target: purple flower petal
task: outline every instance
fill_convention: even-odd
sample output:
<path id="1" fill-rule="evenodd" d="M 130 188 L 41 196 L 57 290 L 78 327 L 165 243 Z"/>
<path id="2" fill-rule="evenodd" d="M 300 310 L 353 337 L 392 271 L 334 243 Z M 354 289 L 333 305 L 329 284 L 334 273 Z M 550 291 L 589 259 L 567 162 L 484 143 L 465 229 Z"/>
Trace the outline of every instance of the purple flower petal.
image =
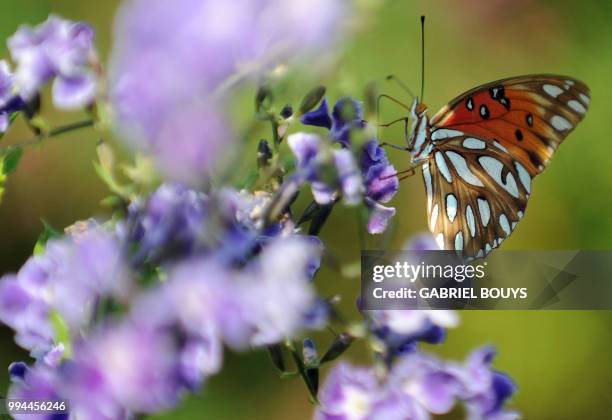
<path id="1" fill-rule="evenodd" d="M 349 149 L 342 149 L 334 151 L 334 159 L 344 199 L 347 204 L 352 205 L 360 203 L 362 200 L 364 189 L 362 178 L 352 153 Z"/>
<path id="2" fill-rule="evenodd" d="M 202 185 L 208 178 L 212 171 L 222 168 L 231 150 L 232 137 L 230 128 L 219 113 L 210 107 L 202 104 L 193 103 L 180 105 L 168 115 L 163 116 L 163 122 L 152 141 L 150 148 L 160 169 L 167 178 L 193 186 Z"/>
<path id="3" fill-rule="evenodd" d="M 326 129 L 331 129 L 332 125 L 332 120 L 329 111 L 328 103 L 325 97 L 317 109 L 306 113 L 300 118 L 302 124 L 328 128 Z"/>
<path id="4" fill-rule="evenodd" d="M 290 148 L 297 160 L 299 168 L 302 170 L 307 170 L 310 166 L 317 155 L 319 151 L 321 143 L 320 137 L 315 134 L 303 133 L 301 132 L 293 134 L 288 137 L 287 142 Z"/>
<path id="5" fill-rule="evenodd" d="M 379 234 L 385 231 L 386 228 L 390 219 L 394 216 L 396 211 L 395 208 L 390 207 L 386 207 L 382 205 L 371 200 L 367 200 L 369 211 L 368 232 L 372 234 Z"/>
<path id="6" fill-rule="evenodd" d="M 97 83 L 92 73 L 84 73 L 70 78 L 57 77 L 53 84 L 52 92 L 54 104 L 59 108 L 64 109 L 73 109 L 88 106 L 94 102 L 96 94 Z"/>

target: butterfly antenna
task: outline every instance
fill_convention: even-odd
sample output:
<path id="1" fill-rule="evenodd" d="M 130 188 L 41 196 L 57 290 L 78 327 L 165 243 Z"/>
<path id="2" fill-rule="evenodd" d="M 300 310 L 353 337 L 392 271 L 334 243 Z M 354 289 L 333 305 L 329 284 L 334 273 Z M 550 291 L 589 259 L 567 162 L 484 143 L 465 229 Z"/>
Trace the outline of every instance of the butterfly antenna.
<path id="1" fill-rule="evenodd" d="M 396 82 L 404 91 L 408 93 L 408 94 L 414 101 L 415 96 L 414 94 L 402 80 L 395 76 L 396 75 L 391 74 L 386 77 L 386 80 L 392 80 Z"/>
<path id="2" fill-rule="evenodd" d="M 424 28 L 425 22 L 425 15 L 421 15 L 421 102 L 423 102 L 424 94 L 424 83 L 425 61 L 425 54 L 424 50 L 425 38 L 424 40 L 425 34 Z"/>

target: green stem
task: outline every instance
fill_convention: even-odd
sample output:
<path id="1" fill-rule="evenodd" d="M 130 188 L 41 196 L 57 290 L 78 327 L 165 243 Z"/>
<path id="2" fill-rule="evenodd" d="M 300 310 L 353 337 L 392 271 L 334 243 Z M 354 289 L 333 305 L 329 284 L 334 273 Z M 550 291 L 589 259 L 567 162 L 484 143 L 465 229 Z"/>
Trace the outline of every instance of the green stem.
<path id="1" fill-rule="evenodd" d="M 57 127 L 50 130 L 49 132 L 41 134 L 32 139 L 17 143 L 8 146 L 0 147 L 0 153 L 8 152 L 16 148 L 22 148 L 36 145 L 49 138 L 60 136 L 60 135 L 83 128 L 92 127 L 96 122 L 92 119 L 88 119 Z"/>

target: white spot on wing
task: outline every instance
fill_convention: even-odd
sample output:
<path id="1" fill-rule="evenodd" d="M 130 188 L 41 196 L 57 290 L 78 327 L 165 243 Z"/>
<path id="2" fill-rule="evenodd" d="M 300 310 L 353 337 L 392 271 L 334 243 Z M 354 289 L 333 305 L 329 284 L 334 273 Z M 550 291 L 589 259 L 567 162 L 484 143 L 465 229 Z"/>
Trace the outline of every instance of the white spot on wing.
<path id="1" fill-rule="evenodd" d="M 439 233 L 436 237 L 435 240 L 439 248 L 440 249 L 444 249 L 444 238 L 443 233 Z"/>
<path id="2" fill-rule="evenodd" d="M 484 186 L 481 180 L 470 171 L 467 165 L 466 159 L 458 153 L 451 151 L 446 152 L 446 154 L 455 168 L 459 176 L 466 182 L 472 185 L 482 187 Z"/>
<path id="3" fill-rule="evenodd" d="M 517 212 L 517 215 L 520 220 L 523 216 L 523 213 L 524 212 L 521 211 Z"/>
<path id="4" fill-rule="evenodd" d="M 485 199 L 480 199 L 480 197 L 477 201 L 482 224 L 486 227 L 488 224 L 490 220 L 491 213 L 490 212 L 490 207 L 488 201 Z"/>
<path id="5" fill-rule="evenodd" d="M 434 141 L 455 137 L 461 136 L 464 134 L 460 131 L 451 129 L 437 129 L 431 133 L 431 140 Z"/>
<path id="6" fill-rule="evenodd" d="M 438 152 L 435 153 L 435 160 L 438 167 L 438 168 L 448 183 L 452 183 L 452 177 L 444 157 L 442 153 L 438 151 Z"/>
<path id="7" fill-rule="evenodd" d="M 455 237 L 455 248 L 457 251 L 461 251 L 463 248 L 464 243 L 463 240 L 463 235 L 462 231 L 458 231 Z"/>
<path id="8" fill-rule="evenodd" d="M 565 80 L 565 83 L 570 86 L 573 86 L 574 85 L 574 81 L 572 80 Z"/>
<path id="9" fill-rule="evenodd" d="M 519 194 L 517 185 L 513 175 L 509 171 L 506 177 L 505 184 L 502 180 L 502 171 L 504 166 L 502 162 L 494 158 L 487 156 L 482 156 L 478 159 L 480 163 L 490 177 L 497 183 L 501 186 L 510 194 L 514 197 L 518 199 Z"/>
<path id="10" fill-rule="evenodd" d="M 543 84 L 543 89 L 546 93 L 554 98 L 558 97 L 558 96 L 564 92 L 565 91 L 561 88 L 555 85 L 549 84 Z"/>
<path id="11" fill-rule="evenodd" d="M 551 123 L 553 127 L 559 131 L 562 131 L 573 128 L 571 124 L 568 120 L 563 117 L 556 115 L 551 118 Z"/>
<path id="12" fill-rule="evenodd" d="M 511 232 L 510 224 L 509 223 L 507 218 L 505 214 L 502 213 L 499 217 L 499 223 L 501 227 L 506 234 L 506 236 L 509 236 Z"/>
<path id="13" fill-rule="evenodd" d="M 468 205 L 466 209 L 466 217 L 471 236 L 472 238 L 475 237 L 476 229 L 475 218 L 472 209 L 470 205 Z"/>
<path id="14" fill-rule="evenodd" d="M 577 112 L 581 114 L 585 114 L 586 112 L 586 108 L 578 101 L 574 100 L 570 100 L 567 104 L 570 108 Z"/>
<path id="15" fill-rule="evenodd" d="M 451 223 L 453 223 L 457 213 L 457 201 L 456 197 L 452 194 L 448 194 L 446 197 L 446 213 L 448 218 Z"/>
<path id="16" fill-rule="evenodd" d="M 427 211 L 429 212 L 431 211 L 432 199 L 432 179 L 429 167 L 429 163 L 425 163 L 423 166 L 423 173 L 424 181 L 426 186 L 427 200 Z"/>
<path id="17" fill-rule="evenodd" d="M 430 229 L 432 232 L 435 228 L 438 217 L 439 208 L 437 203 L 436 203 L 433 208 L 431 215 L 430 224 Z"/>
<path id="18" fill-rule="evenodd" d="M 492 251 L 492 249 L 491 245 L 487 243 L 485 246 L 485 254 L 487 254 Z"/>
<path id="19" fill-rule="evenodd" d="M 525 188 L 528 194 L 530 192 L 531 178 L 528 172 L 520 163 L 516 162 L 515 161 L 515 166 L 518 172 L 519 178 L 521 182 Z"/>
<path id="20" fill-rule="evenodd" d="M 465 138 L 463 142 L 463 147 L 470 149 L 481 150 L 486 148 L 486 143 L 483 141 L 479 139 L 473 138 Z"/>
<path id="21" fill-rule="evenodd" d="M 579 96 L 582 101 L 587 105 L 589 105 L 590 101 L 590 97 L 583 93 L 579 93 Z"/>
<path id="22" fill-rule="evenodd" d="M 503 145 L 496 141 L 493 141 L 493 144 L 499 149 L 506 153 L 508 153 L 508 151 Z"/>

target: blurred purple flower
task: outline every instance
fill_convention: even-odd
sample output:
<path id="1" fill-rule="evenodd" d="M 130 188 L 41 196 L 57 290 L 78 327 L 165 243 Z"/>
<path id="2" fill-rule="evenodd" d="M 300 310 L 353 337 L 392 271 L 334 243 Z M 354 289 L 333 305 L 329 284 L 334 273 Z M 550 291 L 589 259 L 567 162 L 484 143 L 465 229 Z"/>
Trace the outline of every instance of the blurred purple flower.
<path id="1" fill-rule="evenodd" d="M 0 133 L 5 132 L 8 128 L 10 121 L 10 113 L 5 108 L 14 96 L 13 87 L 13 76 L 9 68 L 8 63 L 4 60 L 0 60 Z"/>
<path id="2" fill-rule="evenodd" d="M 445 338 L 445 329 L 456 327 L 460 321 L 455 312 L 446 310 L 373 310 L 366 312 L 371 330 L 384 344 L 389 357 L 393 357 L 414 350 L 417 341 L 423 341 L 431 343 L 439 343 Z"/>
<path id="3" fill-rule="evenodd" d="M 174 406 L 179 400 L 182 384 L 180 380 L 176 344 L 170 334 L 128 322 L 120 324 L 104 326 L 93 332 L 85 339 L 75 343 L 74 358 L 65 364 L 60 371 L 62 393 L 70 400 L 71 412 L 75 417 L 92 418 L 126 418 L 128 413 L 150 413 Z"/>
<path id="4" fill-rule="evenodd" d="M 264 226 L 262 219 L 264 209 L 272 198 L 269 193 L 260 192 L 253 194 L 245 192 L 238 192 L 229 188 L 214 192 L 209 196 L 178 183 L 165 183 L 149 196 L 147 200 L 136 200 L 129 205 L 127 221 L 118 228 L 121 237 L 125 238 L 133 250 L 132 261 L 137 267 L 145 262 L 152 264 L 166 263 L 184 258 L 213 254 L 221 262 L 229 264 L 243 264 L 260 250 L 272 237 L 293 235 L 295 227 L 289 217 L 277 223 Z"/>
<path id="5" fill-rule="evenodd" d="M 0 320 L 16 331 L 16 340 L 22 347 L 32 350 L 36 357 L 42 356 L 53 347 L 53 332 L 50 322 L 50 317 L 53 312 L 59 314 L 70 330 L 76 333 L 83 326 L 87 325 L 94 313 L 98 299 L 104 296 L 110 296 L 121 299 L 126 296 L 131 286 L 129 272 L 126 266 L 121 245 L 114 236 L 101 230 L 94 230 L 76 240 L 65 238 L 48 241 L 43 254 L 31 257 L 16 275 L 7 275 L 0 282 Z"/>
<path id="6" fill-rule="evenodd" d="M 128 211 L 126 239 L 137 248 L 133 257 L 137 265 L 146 260 L 153 263 L 173 255 L 185 256 L 193 255 L 197 247 L 200 237 L 204 232 L 204 223 L 209 212 L 209 204 L 206 195 L 176 183 L 163 184 L 144 201 L 135 201 L 130 204 Z"/>
<path id="7" fill-rule="evenodd" d="M 288 238 L 279 238 L 269 243 L 255 261 L 247 267 L 244 274 L 246 278 L 242 280 L 247 308 L 245 312 L 248 316 L 253 330 L 250 343 L 257 346 L 273 344 L 292 337 L 304 327 L 310 312 L 318 303 L 316 296 L 312 287 L 309 267 L 313 259 L 318 259 L 321 251 L 318 246 L 307 238 L 295 236 Z"/>
<path id="8" fill-rule="evenodd" d="M 414 235 L 404 244 L 403 249 L 411 251 L 423 251 L 438 250 L 440 249 L 433 236 L 430 232 L 425 232 L 418 234 Z"/>
<path id="9" fill-rule="evenodd" d="M 89 105 L 95 100 L 97 85 L 96 77 L 90 66 L 96 59 L 96 53 L 93 45 L 94 33 L 93 29 L 85 23 L 68 21 L 51 14 L 46 21 L 34 28 L 23 24 L 7 42 L 13 59 L 17 64 L 14 80 L 19 95 L 26 100 L 32 99 L 48 81 L 54 78 L 53 85 L 53 102 L 60 108 L 72 109 Z"/>
<path id="10" fill-rule="evenodd" d="M 520 418 L 518 413 L 504 410 L 503 405 L 516 391 L 516 386 L 509 376 L 504 373 L 492 370 L 491 366 L 496 350 L 491 346 L 478 349 L 469 356 L 461 373 L 461 378 L 464 384 L 463 391 L 469 418 L 473 420 L 508 420 Z"/>
<path id="11" fill-rule="evenodd" d="M 56 370 L 42 364 L 38 364 L 30 368 L 19 362 L 19 364 L 12 364 L 13 371 L 19 369 L 19 373 L 12 376 L 12 384 L 9 388 L 7 398 L 12 399 L 39 400 L 52 400 L 57 401 L 62 399 L 63 397 L 58 391 L 61 383 Z M 13 414 L 13 417 L 18 420 L 45 420 L 49 419 L 49 415 L 45 414 L 36 414 L 26 413 L 24 414 Z M 68 415 L 64 414 L 57 414 L 52 418 L 63 419 L 68 419 Z"/>
<path id="12" fill-rule="evenodd" d="M 368 231 L 373 234 L 384 232 L 390 219 L 395 213 L 395 209 L 381 204 L 390 201 L 400 187 L 395 168 L 390 163 L 383 148 L 379 144 L 374 137 L 362 144 L 356 151 L 359 169 L 362 179 L 359 193 L 365 196 L 364 202 L 370 213 L 368 225 Z M 323 100 L 318 108 L 305 114 L 301 118 L 302 124 L 328 128 L 330 132 L 330 137 L 332 141 L 340 143 L 345 151 L 355 147 L 351 138 L 354 133 L 359 131 L 369 135 L 366 131 L 368 127 L 363 119 L 363 109 L 361 103 L 349 97 L 345 97 L 338 100 L 330 113 L 327 98 Z M 302 147 L 299 151 L 304 156 L 307 150 L 311 158 L 317 145 L 311 141 L 308 148 Z M 321 197 L 321 191 L 325 192 L 327 197 L 332 189 L 324 183 L 316 189 Z M 298 161 L 305 161 L 304 157 L 298 157 Z M 313 195 L 315 191 L 315 184 L 313 184 Z M 352 202 L 358 201 L 354 197 Z M 299 155 L 295 149 L 294 154 Z"/>
<path id="13" fill-rule="evenodd" d="M 180 0 L 169 3 L 163 0 L 133 0 L 124 3 L 117 17 L 114 34 L 116 39 L 111 59 L 110 93 L 115 109 L 118 127 L 131 145 L 154 154 L 160 167 L 167 177 L 194 185 L 202 185 L 210 171 L 218 168 L 232 147 L 230 125 L 224 123 L 224 107 L 233 83 L 223 84 L 234 76 L 238 80 L 270 69 L 279 62 L 300 54 L 331 48 L 333 39 L 346 15 L 343 0 L 318 1 L 313 5 L 298 1 L 264 0 L 237 0 L 231 4 L 209 0 Z"/>
<path id="14" fill-rule="evenodd" d="M 200 360 L 207 365 L 199 367 L 204 372 L 214 372 L 219 368 L 221 355 L 218 347 L 221 341 L 233 348 L 241 350 L 251 345 L 257 346 L 277 343 L 285 338 L 293 336 L 307 325 L 309 312 L 318 304 L 312 287 L 309 266 L 313 259 L 319 258 L 319 247 L 306 237 L 296 237 L 271 239 L 258 256 L 242 269 L 229 268 L 219 263 L 214 255 L 182 262 L 170 269 L 167 281 L 138 300 L 132 312 L 135 322 L 154 328 L 162 329 L 178 325 L 185 336 L 203 345 L 199 350 Z"/>
<path id="15" fill-rule="evenodd" d="M 386 419 L 409 420 L 431 418 L 431 414 L 448 414 L 459 401 L 466 404 L 469 418 L 473 420 L 515 419 L 519 414 L 503 410 L 503 405 L 516 390 L 512 382 L 506 375 L 490 369 L 491 355 L 487 349 L 481 349 L 473 353 L 465 364 L 443 361 L 433 356 L 418 352 L 412 352 L 401 357 L 384 378 L 377 378 L 373 369 L 357 367 L 342 363 L 333 368 L 321 390 L 319 397 L 321 403 L 314 415 L 316 420 L 357 419 L 369 420 Z"/>
<path id="16" fill-rule="evenodd" d="M 402 394 L 406 395 L 415 400 L 430 413 L 437 414 L 447 413 L 453 408 L 461 393 L 463 385 L 459 378 L 451 370 L 447 369 L 444 362 L 429 355 L 417 351 L 403 356 L 392 369 L 388 381 L 390 387 L 401 390 Z"/>
<path id="17" fill-rule="evenodd" d="M 375 420 L 372 415 L 376 403 L 382 399 L 382 394 L 373 370 L 365 368 L 353 366 L 347 363 L 338 363 L 329 374 L 325 383 L 319 394 L 320 406 L 317 407 L 314 418 L 316 420 Z"/>

